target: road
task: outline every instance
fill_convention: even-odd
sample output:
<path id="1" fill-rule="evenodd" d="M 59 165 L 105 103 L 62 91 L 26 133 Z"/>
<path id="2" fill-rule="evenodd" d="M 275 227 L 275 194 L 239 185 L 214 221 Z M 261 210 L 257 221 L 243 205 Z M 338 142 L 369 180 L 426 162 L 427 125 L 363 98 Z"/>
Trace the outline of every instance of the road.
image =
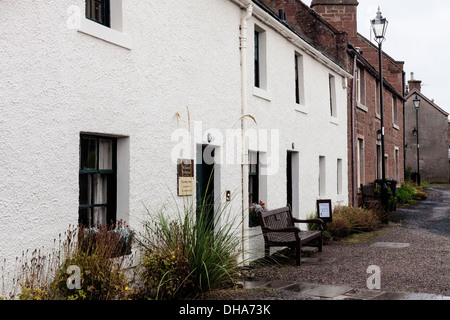
<path id="1" fill-rule="evenodd" d="M 399 208 L 393 216 L 391 220 L 395 222 L 402 222 L 406 228 L 425 229 L 431 232 L 443 235 L 450 237 L 450 186 L 433 186 L 425 189 L 429 195 L 428 199 L 412 206 L 407 206 Z"/>

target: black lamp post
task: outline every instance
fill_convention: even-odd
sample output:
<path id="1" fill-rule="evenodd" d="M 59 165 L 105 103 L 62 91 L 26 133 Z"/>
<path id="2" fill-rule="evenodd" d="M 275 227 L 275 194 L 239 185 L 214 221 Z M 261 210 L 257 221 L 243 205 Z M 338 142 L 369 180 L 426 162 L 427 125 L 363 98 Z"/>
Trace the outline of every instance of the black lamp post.
<path id="1" fill-rule="evenodd" d="M 413 101 L 416 111 L 416 128 L 414 131 L 415 134 L 417 139 L 417 167 L 416 182 L 419 186 L 421 182 L 420 177 L 419 154 L 420 147 L 419 140 L 419 112 L 420 104 L 421 100 L 419 99 L 417 93 L 416 96 L 414 100 Z"/>
<path id="2" fill-rule="evenodd" d="M 375 36 L 375 40 L 379 46 L 379 66 L 380 88 L 380 101 L 381 123 L 381 140 L 382 174 L 381 197 L 382 204 L 384 208 L 387 208 L 388 202 L 388 191 L 386 181 L 385 156 L 385 146 L 384 139 L 385 135 L 384 120 L 384 106 L 383 89 L 384 85 L 382 61 L 382 44 L 385 39 L 385 35 L 388 25 L 388 21 L 384 18 L 383 18 L 379 7 L 378 11 L 375 19 L 371 20 L 371 25 Z"/>

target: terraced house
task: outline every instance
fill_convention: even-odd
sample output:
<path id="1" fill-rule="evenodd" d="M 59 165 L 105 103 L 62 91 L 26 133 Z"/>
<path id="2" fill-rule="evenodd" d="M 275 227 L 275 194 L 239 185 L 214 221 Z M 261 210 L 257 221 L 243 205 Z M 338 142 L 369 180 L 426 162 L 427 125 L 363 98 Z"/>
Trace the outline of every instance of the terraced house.
<path id="1" fill-rule="evenodd" d="M 27 249 L 52 248 L 54 240 L 71 225 L 110 225 L 122 220 L 138 231 L 146 207 L 157 208 L 173 200 L 182 206 L 187 199 L 196 203 L 210 195 L 213 199 L 212 206 L 217 207 L 228 201 L 238 222 L 242 221 L 242 260 L 263 255 L 263 242 L 260 229 L 249 220 L 249 204 L 263 201 L 269 209 L 291 204 L 295 217 L 303 218 L 315 211 L 316 199 L 330 199 L 336 204 L 348 204 L 347 153 L 348 90 L 354 78 L 342 62 L 288 23 L 278 12 L 261 1 L 237 0 L 139 1 L 53 1 L 39 2 L 28 0 L 23 2 L 5 1 L 0 4 L 1 91 L 0 196 L 0 256 L 10 271 L 17 256 Z M 333 33 L 329 38 L 338 46 L 346 45 Z M 220 229 L 221 217 L 212 216 Z"/>

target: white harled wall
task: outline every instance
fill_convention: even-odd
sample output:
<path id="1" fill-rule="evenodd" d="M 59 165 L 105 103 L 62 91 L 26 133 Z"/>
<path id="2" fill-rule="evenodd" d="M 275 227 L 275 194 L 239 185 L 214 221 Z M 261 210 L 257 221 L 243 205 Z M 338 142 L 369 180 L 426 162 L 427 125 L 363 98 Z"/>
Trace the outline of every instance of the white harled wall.
<path id="1" fill-rule="evenodd" d="M 23 1 L 4 1 L 0 3 L 0 255 L 10 273 L 16 258 L 24 251 L 53 247 L 53 240 L 78 222 L 78 181 L 80 132 L 118 137 L 118 217 L 137 229 L 145 213 L 144 205 L 155 209 L 175 198 L 179 205 L 183 205 L 183 198 L 176 196 L 176 165 L 172 160 L 172 151 L 179 144 L 172 134 L 179 128 L 188 130 L 193 137 L 191 158 L 196 159 L 197 146 L 207 142 L 207 133 L 212 132 L 219 155 L 224 153 L 225 142 L 219 140 L 220 133 L 226 138 L 226 129 L 240 129 L 241 105 L 241 89 L 239 28 L 244 11 L 229 0 L 149 1 L 112 0 L 113 6 L 122 5 L 122 20 L 116 30 L 105 30 L 92 25 L 82 17 L 77 25 L 77 7 L 84 16 L 84 0 L 56 0 L 43 2 L 27 0 Z M 318 192 L 319 156 L 326 156 L 326 197 L 343 204 L 347 201 L 347 179 L 343 178 L 343 195 L 336 195 L 336 164 L 338 157 L 343 160 L 343 177 L 347 177 L 346 98 L 345 79 L 338 73 L 304 52 L 254 16 L 249 20 L 248 39 L 248 65 L 253 67 L 253 29 L 255 24 L 267 31 L 267 90 L 253 95 L 253 68 L 248 69 L 248 113 L 256 119 L 257 126 L 248 121 L 248 128 L 279 131 L 278 148 L 258 146 L 259 151 L 275 150 L 279 165 L 270 176 L 261 179 L 261 195 L 270 209 L 286 205 L 286 152 L 292 149 L 298 156 L 298 207 L 295 214 L 302 218 L 314 211 Z M 240 219 L 242 212 L 242 184 L 240 158 L 233 163 L 219 163 L 216 179 L 216 192 L 224 202 L 226 189 L 232 192 L 232 209 Z M 301 108 L 295 104 L 293 59 L 295 49 L 304 57 L 305 104 Z M 336 78 L 337 120 L 329 118 L 328 77 L 331 72 Z M 261 237 L 255 237 L 244 250 L 257 258 L 263 245 Z M 257 229 L 249 229 L 244 220 L 244 235 L 258 234 Z"/>

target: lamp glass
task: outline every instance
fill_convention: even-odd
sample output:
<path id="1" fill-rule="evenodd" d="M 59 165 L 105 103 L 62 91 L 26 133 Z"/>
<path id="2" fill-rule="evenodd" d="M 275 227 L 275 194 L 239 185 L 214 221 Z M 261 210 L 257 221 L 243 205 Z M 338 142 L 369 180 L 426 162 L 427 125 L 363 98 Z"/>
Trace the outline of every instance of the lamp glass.
<path id="1" fill-rule="evenodd" d="M 413 100 L 415 108 L 418 109 L 419 109 L 420 105 L 420 101 L 421 102 L 417 95 L 416 94 L 416 98 Z"/>
<path id="2" fill-rule="evenodd" d="M 376 18 L 372 20 L 371 21 L 372 28 L 376 39 L 384 39 L 388 24 L 388 22 L 385 17 L 384 19 L 382 16 L 379 7 Z"/>

